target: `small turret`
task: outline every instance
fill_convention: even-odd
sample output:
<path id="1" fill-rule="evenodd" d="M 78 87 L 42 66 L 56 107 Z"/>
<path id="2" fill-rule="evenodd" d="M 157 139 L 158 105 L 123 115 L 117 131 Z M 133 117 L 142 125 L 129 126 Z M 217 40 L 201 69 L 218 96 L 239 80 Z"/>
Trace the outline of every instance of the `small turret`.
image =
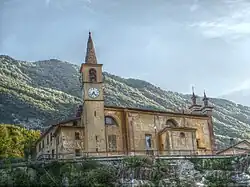
<path id="1" fill-rule="evenodd" d="M 197 102 L 197 97 L 194 92 L 194 87 L 192 87 L 192 95 L 191 99 L 192 101 L 192 105 L 189 107 L 190 113 L 195 114 L 200 114 L 201 109 L 201 105 L 198 105 Z"/>
<path id="2" fill-rule="evenodd" d="M 214 107 L 213 106 L 209 104 L 209 99 L 206 95 L 205 89 L 204 91 L 203 102 L 203 106 L 201 110 L 201 113 L 204 114 L 209 115 L 207 116 L 212 116 L 212 112 Z"/>
<path id="3" fill-rule="evenodd" d="M 205 90 L 204 91 L 204 97 L 203 98 L 204 106 L 208 106 L 208 100 L 209 100 L 206 95 Z"/>

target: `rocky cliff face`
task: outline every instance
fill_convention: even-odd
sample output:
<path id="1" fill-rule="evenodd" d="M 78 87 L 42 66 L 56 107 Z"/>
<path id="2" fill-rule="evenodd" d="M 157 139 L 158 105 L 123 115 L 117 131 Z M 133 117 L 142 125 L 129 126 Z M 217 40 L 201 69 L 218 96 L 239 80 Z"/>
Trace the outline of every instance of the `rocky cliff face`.
<path id="1" fill-rule="evenodd" d="M 31 62 L 18 61 L 8 56 L 1 55 L 0 58 L 0 123 L 20 124 L 28 128 L 41 129 L 52 123 L 74 115 L 76 107 L 81 101 L 81 95 L 79 77 L 79 66 L 53 59 L 45 61 Z M 171 111 L 176 111 L 181 109 L 190 104 L 190 95 L 186 95 L 170 91 L 166 91 L 147 82 L 142 80 L 132 79 L 125 79 L 105 72 L 104 77 L 105 83 L 104 87 L 105 97 L 105 104 L 111 105 Z M 215 132 L 218 144 L 226 146 L 229 144 L 229 138 L 232 137 L 240 139 L 248 138 L 250 127 L 250 107 L 237 104 L 224 99 L 219 99 L 214 98 L 210 99 L 215 108 L 213 115 Z"/>

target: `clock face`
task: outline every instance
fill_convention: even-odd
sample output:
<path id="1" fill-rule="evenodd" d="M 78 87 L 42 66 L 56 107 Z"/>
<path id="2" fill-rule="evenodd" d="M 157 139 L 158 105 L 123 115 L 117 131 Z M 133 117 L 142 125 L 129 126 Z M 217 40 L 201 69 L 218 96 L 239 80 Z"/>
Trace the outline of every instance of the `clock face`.
<path id="1" fill-rule="evenodd" d="M 97 98 L 98 97 L 100 93 L 98 89 L 96 88 L 90 88 L 88 91 L 88 93 L 89 97 L 93 98 Z"/>

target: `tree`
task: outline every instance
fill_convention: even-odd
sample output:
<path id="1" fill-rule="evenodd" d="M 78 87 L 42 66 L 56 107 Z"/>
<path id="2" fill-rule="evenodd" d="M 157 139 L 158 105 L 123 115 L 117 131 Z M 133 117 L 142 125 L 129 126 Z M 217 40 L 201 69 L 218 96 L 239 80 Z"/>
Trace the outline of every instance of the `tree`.
<path id="1" fill-rule="evenodd" d="M 29 130 L 19 126 L 4 124 L 0 124 L 0 159 L 7 158 L 20 158 L 25 156 L 25 153 L 30 154 L 32 145 L 40 136 L 40 132 L 38 131 L 33 130 Z"/>

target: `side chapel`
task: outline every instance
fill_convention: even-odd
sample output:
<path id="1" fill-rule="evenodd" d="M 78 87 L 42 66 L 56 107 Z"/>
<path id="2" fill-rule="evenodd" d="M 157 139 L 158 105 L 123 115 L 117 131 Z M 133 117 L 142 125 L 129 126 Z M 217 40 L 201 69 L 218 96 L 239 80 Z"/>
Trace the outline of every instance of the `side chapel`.
<path id="1" fill-rule="evenodd" d="M 102 65 L 97 62 L 94 45 L 92 39 L 91 33 L 89 33 L 85 63 L 82 63 L 80 70 L 80 80 L 82 84 L 83 103 L 79 106 L 76 117 L 61 122 L 51 126 L 44 132 L 36 143 L 36 159 L 44 157 L 61 158 L 65 159 L 84 156 L 84 155 L 97 156 L 124 155 L 142 155 L 146 154 L 155 155 L 187 155 L 214 154 L 215 144 L 212 119 L 212 112 L 213 108 L 209 103 L 209 101 L 204 91 L 203 105 L 196 104 L 197 97 L 193 90 L 192 99 L 192 104 L 189 108 L 189 112 L 172 112 L 148 110 L 132 108 L 109 106 L 104 106 Z"/>

